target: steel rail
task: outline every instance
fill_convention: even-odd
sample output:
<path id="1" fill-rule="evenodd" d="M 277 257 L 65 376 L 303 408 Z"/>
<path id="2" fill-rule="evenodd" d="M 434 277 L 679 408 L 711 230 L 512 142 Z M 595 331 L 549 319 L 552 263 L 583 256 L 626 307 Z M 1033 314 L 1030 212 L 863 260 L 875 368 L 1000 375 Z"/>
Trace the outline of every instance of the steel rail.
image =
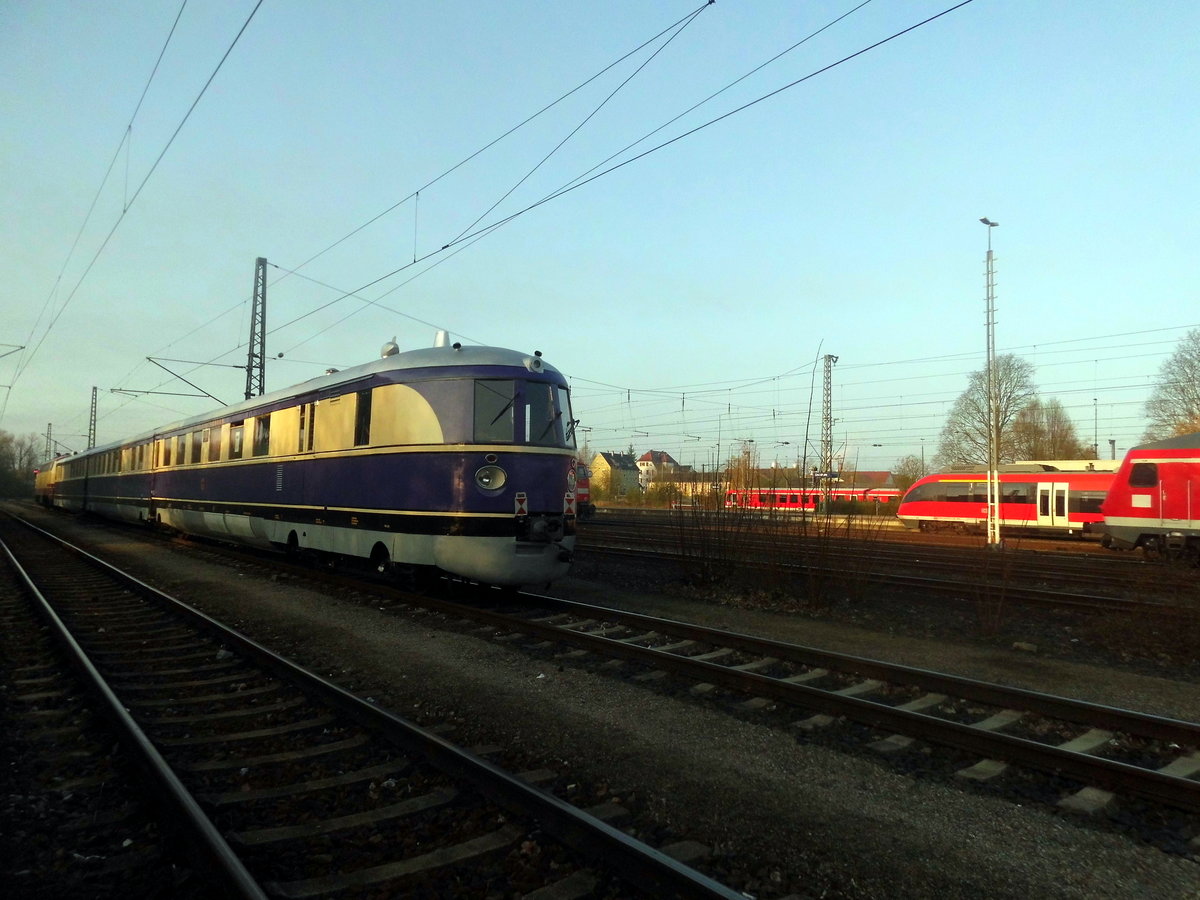
<path id="1" fill-rule="evenodd" d="M 1146 798 L 1162 804 L 1191 811 L 1200 811 L 1200 782 L 997 732 L 987 732 L 963 724 L 851 696 L 847 696 L 638 645 L 487 610 L 477 610 L 439 601 L 427 604 L 497 625 L 511 632 L 527 633 L 593 650 L 605 656 L 623 658 L 747 694 L 846 718 L 884 730 L 918 737 L 988 758 L 996 758 Z M 616 621 L 626 617 L 642 626 L 680 626 L 679 634 L 690 634 L 725 647 L 724 632 L 600 607 L 591 607 L 596 616 Z M 1145 721 L 1148 728 L 1184 727 L 1190 735 L 1200 734 L 1199 725 L 1096 706 L 1123 722 Z M 1034 702 L 1049 697 L 1032 692 L 1013 693 Z M 763 642 L 777 651 L 790 646 L 779 642 Z M 568 603 L 551 598 L 534 596 L 537 601 Z M 952 676 L 940 676 L 947 685 L 960 680 Z M 993 691 L 1011 690 L 984 684 Z M 743 642 L 758 641 L 743 634 Z M 1009 705 L 994 694 L 1001 706 Z M 922 670 L 907 669 L 913 676 Z"/>
<path id="2" fill-rule="evenodd" d="M 186 838 L 176 841 L 182 852 L 192 857 L 199 871 L 216 881 L 228 896 L 250 900 L 266 900 L 267 895 L 248 871 L 200 806 L 129 713 L 6 543 L 0 539 L 0 545 L 9 564 L 34 602 L 39 612 L 48 622 L 58 641 L 92 693 L 98 697 L 105 713 L 114 724 L 120 737 L 143 770 L 161 791 L 150 798 L 175 814 L 168 823 L 186 834 Z"/>
<path id="3" fill-rule="evenodd" d="M 1196 614 L 1191 610 L 1165 604 L 1110 597 L 1015 586 L 1010 584 L 991 585 L 985 582 L 956 580 L 891 572 L 886 573 L 872 572 L 869 568 L 856 569 L 746 560 L 739 560 L 738 565 L 744 568 L 773 570 L 816 571 L 829 575 L 839 575 L 884 584 L 958 595 L 982 595 L 980 599 L 1007 600 L 1052 608 L 1064 608 L 1086 613 L 1117 612 L 1127 613 L 1152 611 L 1165 616 L 1188 616 Z M 599 553 L 686 563 L 695 558 L 683 554 L 626 548 L 592 547 L 582 548 Z"/>
<path id="4" fill-rule="evenodd" d="M 663 619 L 629 611 L 534 594 L 528 594 L 535 601 L 589 617 L 615 621 L 648 629 L 668 627 L 672 633 L 695 640 L 808 666 L 833 669 L 896 683 L 912 685 L 934 693 L 944 693 L 990 706 L 1007 707 L 1018 705 L 1028 711 L 1089 726 L 1121 731 L 1159 740 L 1200 745 L 1200 724 L 988 682 L 979 681 L 923 668 L 904 665 L 690 623 Z"/>
<path id="5" fill-rule="evenodd" d="M 29 529 L 42 534 L 149 599 L 165 605 L 247 654 L 257 663 L 296 684 L 299 689 L 412 752 L 421 755 L 443 771 L 469 783 L 484 796 L 505 807 L 536 819 L 557 839 L 582 852 L 599 857 L 614 865 L 625 879 L 656 896 L 673 895 L 681 897 L 739 900 L 743 895 L 535 786 L 400 716 L 377 707 L 316 674 L 302 668 L 251 639 L 231 629 L 197 609 L 124 572 L 100 558 L 18 517 Z"/>

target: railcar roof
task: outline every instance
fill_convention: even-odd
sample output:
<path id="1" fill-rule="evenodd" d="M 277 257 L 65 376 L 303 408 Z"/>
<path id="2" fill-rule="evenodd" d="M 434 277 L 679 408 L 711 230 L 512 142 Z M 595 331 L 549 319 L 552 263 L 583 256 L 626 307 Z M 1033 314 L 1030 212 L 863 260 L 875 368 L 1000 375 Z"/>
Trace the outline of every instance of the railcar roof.
<path id="1" fill-rule="evenodd" d="M 442 368 L 476 368 L 497 367 L 526 369 L 530 375 L 563 377 L 559 371 L 534 354 L 497 347 L 465 345 L 421 348 L 384 357 L 359 365 L 324 374 L 285 388 L 158 427 L 153 430 L 102 445 L 77 455 L 114 449 L 129 443 L 136 443 L 164 433 L 183 429 L 215 419 L 230 418 L 280 401 L 294 395 L 312 393 L 356 381 L 379 373 Z M 535 358 L 542 364 L 536 373 L 529 369 L 527 363 Z"/>
<path id="2" fill-rule="evenodd" d="M 1147 443 L 1133 447 L 1131 451 L 1137 451 L 1161 449 L 1200 449 L 1200 431 L 1192 433 L 1184 434 L 1161 440 Z"/>

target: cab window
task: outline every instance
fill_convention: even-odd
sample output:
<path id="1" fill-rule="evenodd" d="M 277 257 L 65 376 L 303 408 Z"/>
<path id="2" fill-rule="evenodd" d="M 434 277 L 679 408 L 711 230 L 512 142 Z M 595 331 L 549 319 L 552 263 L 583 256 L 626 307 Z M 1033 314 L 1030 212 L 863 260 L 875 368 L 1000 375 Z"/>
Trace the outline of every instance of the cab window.
<path id="1" fill-rule="evenodd" d="M 477 380 L 475 384 L 474 399 L 474 440 L 481 443 L 496 442 L 511 442 L 514 438 L 514 422 L 515 382 L 511 380 Z"/>
<path id="2" fill-rule="evenodd" d="M 1154 487 L 1158 485 L 1157 463 L 1136 463 L 1132 466 L 1128 482 L 1131 487 Z"/>

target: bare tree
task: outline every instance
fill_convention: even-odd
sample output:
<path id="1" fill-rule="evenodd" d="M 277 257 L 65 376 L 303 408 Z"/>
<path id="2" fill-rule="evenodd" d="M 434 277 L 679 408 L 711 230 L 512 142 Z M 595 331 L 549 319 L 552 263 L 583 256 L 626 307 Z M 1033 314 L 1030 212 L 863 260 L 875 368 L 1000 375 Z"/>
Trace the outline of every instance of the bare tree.
<path id="1" fill-rule="evenodd" d="M 1035 398 L 1022 409 L 1015 418 L 1012 429 L 1015 446 L 1016 459 L 1031 460 L 1074 460 L 1096 458 L 1095 448 L 1085 444 L 1078 437 L 1075 426 L 1058 399 L 1053 398 L 1045 401 Z"/>
<path id="2" fill-rule="evenodd" d="M 927 473 L 922 459 L 918 456 L 910 454 L 897 461 L 893 467 L 893 480 L 897 488 L 902 491 L 907 491 L 909 487 Z"/>
<path id="3" fill-rule="evenodd" d="M 1189 331 L 1175 351 L 1160 367 L 1159 380 L 1146 404 L 1145 413 L 1149 421 L 1143 440 L 1155 440 L 1200 431 L 1200 327 Z"/>
<path id="4" fill-rule="evenodd" d="M 33 471 L 40 459 L 42 452 L 42 438 L 36 434 L 17 436 L 0 430 L 0 497 L 20 497 L 27 496 L 32 492 L 33 482 Z"/>
<path id="5" fill-rule="evenodd" d="M 976 464 L 986 466 L 988 461 L 989 407 L 987 392 L 987 372 L 985 368 L 971 374 L 968 387 L 954 403 L 940 436 L 936 465 L 943 467 L 953 464 Z M 1019 412 L 1036 398 L 1032 364 L 1011 353 L 996 358 L 996 370 L 999 430 L 999 462 L 1011 462 L 1018 458 L 1016 440 L 1011 426 Z"/>

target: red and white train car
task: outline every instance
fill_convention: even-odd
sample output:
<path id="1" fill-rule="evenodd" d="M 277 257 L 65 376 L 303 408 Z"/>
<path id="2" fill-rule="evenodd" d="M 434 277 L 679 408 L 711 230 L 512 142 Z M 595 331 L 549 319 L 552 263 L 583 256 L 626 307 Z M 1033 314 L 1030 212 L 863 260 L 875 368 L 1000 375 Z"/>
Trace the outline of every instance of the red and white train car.
<path id="1" fill-rule="evenodd" d="M 1121 549 L 1142 548 L 1148 554 L 1200 558 L 1200 431 L 1133 447 L 1126 455 L 1103 504 L 1103 543 Z"/>
<path id="2" fill-rule="evenodd" d="M 1001 529 L 1054 533 L 1081 534 L 1097 530 L 1102 519 L 1101 506 L 1114 476 L 1113 471 L 1104 471 L 1117 466 L 1103 461 L 1043 463 L 1042 462 L 1001 465 L 998 475 L 1000 493 L 999 512 Z M 906 527 L 927 531 L 948 529 L 969 531 L 985 529 L 987 524 L 987 472 L 974 471 L 941 473 L 927 476 L 914 483 L 898 505 L 897 516 Z"/>
<path id="3" fill-rule="evenodd" d="M 796 488 L 775 488 L 731 489 L 726 492 L 725 508 L 741 508 L 757 510 L 812 511 L 818 509 L 826 494 L 820 489 L 811 487 L 803 490 Z M 900 497 L 900 491 L 892 488 L 843 488 L 829 489 L 829 499 L 836 502 L 855 501 L 882 504 L 894 503 Z"/>

